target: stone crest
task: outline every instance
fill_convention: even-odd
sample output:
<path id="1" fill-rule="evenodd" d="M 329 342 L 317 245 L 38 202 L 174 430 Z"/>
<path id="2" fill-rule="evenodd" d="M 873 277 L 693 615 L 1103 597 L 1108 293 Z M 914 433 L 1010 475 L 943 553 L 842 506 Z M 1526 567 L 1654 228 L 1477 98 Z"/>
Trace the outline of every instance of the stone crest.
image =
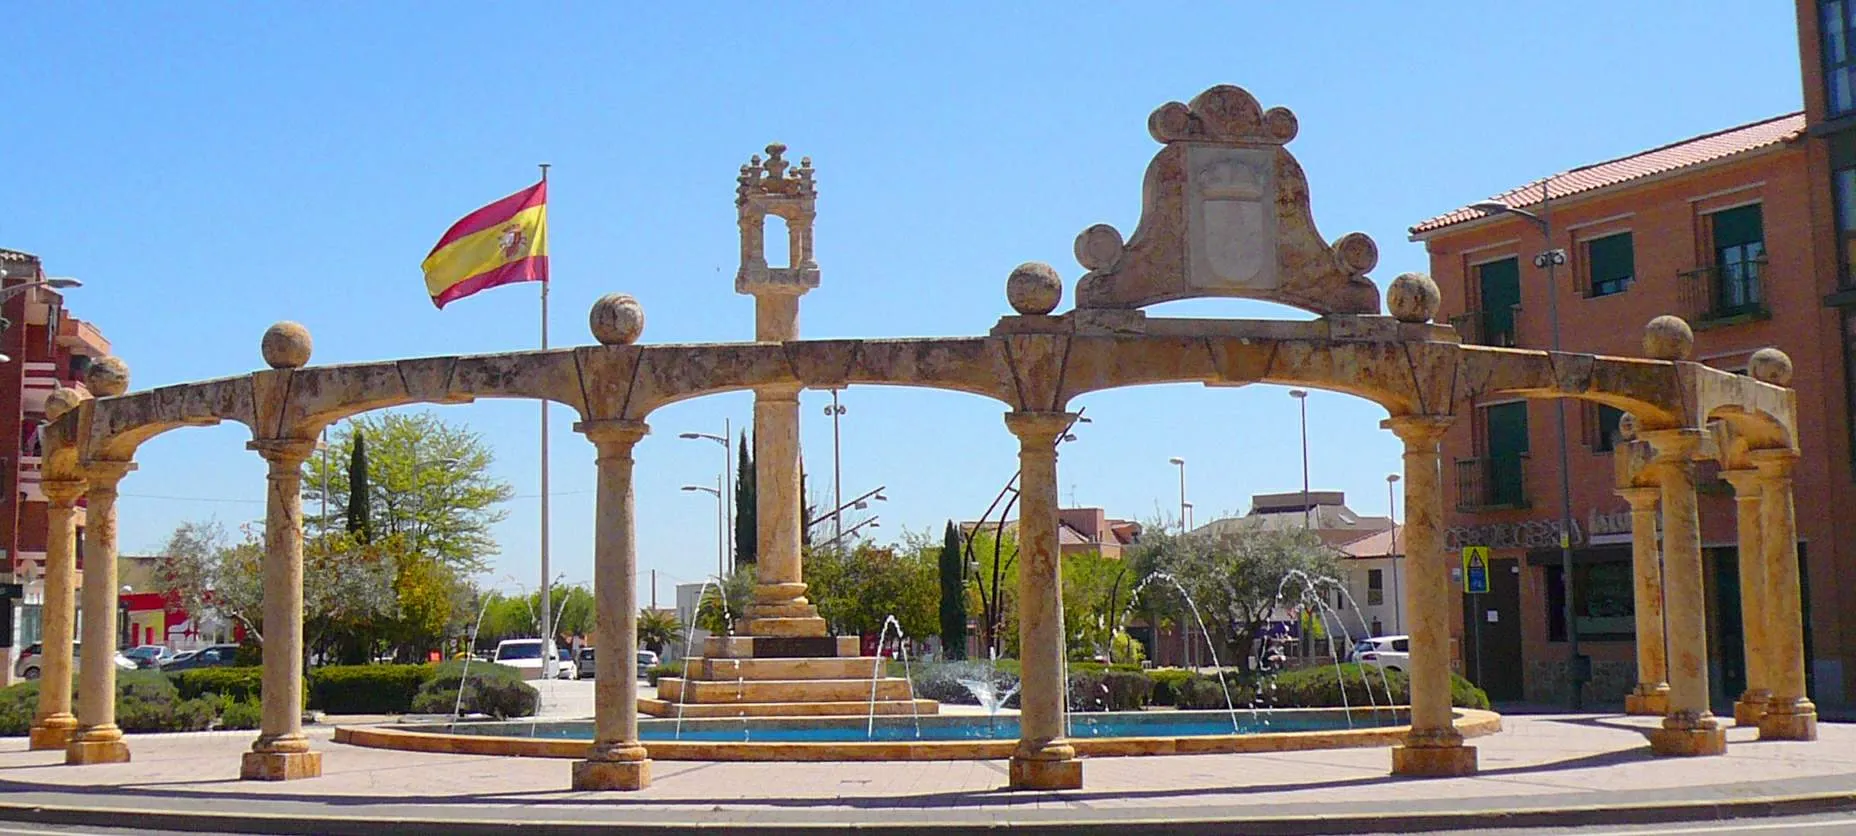
<path id="1" fill-rule="evenodd" d="M 1125 244 L 1119 231 L 1104 223 L 1089 227 L 1077 238 L 1077 260 L 1090 271 L 1078 282 L 1078 309 L 1133 309 L 1164 301 L 1204 297 L 1245 297 L 1285 303 L 1321 314 L 1380 314 L 1379 290 L 1365 275 L 1377 263 L 1377 246 L 1363 233 L 1351 233 L 1330 244 L 1321 239 L 1313 221 L 1305 175 L 1285 146 L 1299 131 L 1294 114 L 1280 106 L 1267 111 L 1245 90 L 1229 85 L 1210 88 L 1187 104 L 1172 101 L 1149 117 L 1149 132 L 1165 146 L 1148 166 L 1144 184 L 1142 217 L 1132 237 Z"/>

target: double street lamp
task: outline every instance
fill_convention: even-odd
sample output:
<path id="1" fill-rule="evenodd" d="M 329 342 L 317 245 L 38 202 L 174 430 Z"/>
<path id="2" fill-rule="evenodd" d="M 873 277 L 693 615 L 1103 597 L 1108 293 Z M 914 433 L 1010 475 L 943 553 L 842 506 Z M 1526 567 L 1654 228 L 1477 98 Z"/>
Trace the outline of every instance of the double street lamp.
<path id="1" fill-rule="evenodd" d="M 733 525 L 735 512 L 729 499 L 733 493 L 733 473 L 735 466 L 731 444 L 732 424 L 730 419 L 725 418 L 723 434 L 719 436 L 711 433 L 693 432 L 684 432 L 679 434 L 679 438 L 689 440 L 708 440 L 719 444 L 724 452 L 724 464 L 721 477 L 722 492 L 718 496 L 723 505 L 723 543 L 722 548 L 724 555 L 721 567 L 726 568 L 731 561 L 729 557 L 734 552 L 734 536 Z"/>
<path id="2" fill-rule="evenodd" d="M 716 486 L 696 485 L 683 485 L 681 491 L 709 493 L 716 498 L 718 507 L 717 514 L 717 546 L 718 552 L 717 575 L 718 579 L 726 576 L 727 561 L 726 554 L 728 540 L 726 530 L 726 496 L 722 488 L 723 483 L 719 477 Z"/>
<path id="3" fill-rule="evenodd" d="M 1303 483 L 1302 494 L 1302 503 L 1304 507 L 1304 529 L 1311 528 L 1311 519 L 1309 467 L 1307 424 L 1307 391 L 1299 389 L 1291 389 L 1288 394 L 1298 401 L 1300 406 L 1300 417 Z"/>
<path id="4" fill-rule="evenodd" d="M 1582 687 L 1589 678 L 1588 661 L 1580 652 L 1575 612 L 1575 588 L 1571 542 L 1572 511 L 1571 504 L 1568 441 L 1564 398 L 1554 399 L 1556 415 L 1561 515 L 1559 530 L 1565 629 L 1568 643 L 1569 707 L 1574 711 L 1583 710 Z M 1549 323 L 1551 334 L 1551 351 L 1561 352 L 1561 337 L 1557 305 L 1557 267 L 1567 262 L 1566 250 L 1553 247 L 1551 216 L 1550 178 L 1542 182 L 1541 210 L 1538 214 L 1499 202 L 1474 203 L 1470 208 L 1489 214 L 1507 214 L 1526 220 L 1538 229 L 1547 248 L 1533 258 L 1534 266 L 1546 270 Z"/>
<path id="5" fill-rule="evenodd" d="M 1179 471 L 1179 490 L 1180 520 L 1183 533 L 1189 532 L 1191 528 L 1190 513 L 1192 504 L 1186 500 L 1186 460 L 1182 457 L 1171 457 L 1168 462 L 1178 467 Z"/>

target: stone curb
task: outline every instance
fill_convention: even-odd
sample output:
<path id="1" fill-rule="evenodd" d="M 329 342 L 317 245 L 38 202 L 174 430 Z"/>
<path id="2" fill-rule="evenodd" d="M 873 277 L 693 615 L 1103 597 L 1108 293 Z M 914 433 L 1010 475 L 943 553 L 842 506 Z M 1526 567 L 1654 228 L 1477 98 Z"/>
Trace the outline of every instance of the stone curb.
<path id="1" fill-rule="evenodd" d="M 1100 832 L 1106 830 L 1176 834 L 1226 834 L 1236 831 L 1263 836 L 1334 836 L 1364 832 L 1415 833 L 1455 830 L 1634 825 L 1796 816 L 1856 811 L 1856 791 L 1748 799 L 1527 810 L 1476 810 L 1410 813 L 1354 813 L 1329 816 L 1221 818 L 1090 817 L 1072 820 L 1011 822 L 995 814 L 942 822 L 889 822 L 879 821 L 758 824 L 737 819 L 720 821 L 522 820 L 491 821 L 410 816 L 371 817 L 298 815 L 267 813 L 218 813 L 126 808 L 92 808 L 0 802 L 0 821 L 82 827 L 121 827 L 130 820 L 136 827 L 179 831 L 275 835 L 378 836 L 383 833 L 444 832 L 450 836 L 471 836 L 510 833 L 571 835 L 620 832 L 679 833 L 825 834 L 830 833 L 938 834 L 991 830 L 1038 833 Z"/>

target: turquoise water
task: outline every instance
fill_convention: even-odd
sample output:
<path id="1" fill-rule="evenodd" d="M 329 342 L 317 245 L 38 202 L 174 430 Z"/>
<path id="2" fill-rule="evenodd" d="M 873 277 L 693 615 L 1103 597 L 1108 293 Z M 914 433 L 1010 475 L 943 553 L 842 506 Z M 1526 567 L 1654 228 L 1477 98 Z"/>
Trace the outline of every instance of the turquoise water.
<path id="1" fill-rule="evenodd" d="M 642 741 L 743 742 L 797 742 L 801 743 L 1014 740 L 1020 735 L 1017 716 L 936 715 L 921 717 L 879 717 L 871 730 L 865 718 L 794 719 L 773 718 L 684 720 L 647 720 L 639 722 Z M 1351 724 L 1341 711 L 1260 711 L 1238 710 L 1234 729 L 1232 714 L 1220 711 L 1167 711 L 1083 713 L 1071 714 L 1069 736 L 1076 738 L 1189 737 L 1359 729 L 1401 725 L 1409 721 L 1406 712 L 1387 709 L 1353 714 Z M 401 727 L 413 731 L 591 741 L 594 735 L 592 721 L 539 722 L 503 721 Z"/>

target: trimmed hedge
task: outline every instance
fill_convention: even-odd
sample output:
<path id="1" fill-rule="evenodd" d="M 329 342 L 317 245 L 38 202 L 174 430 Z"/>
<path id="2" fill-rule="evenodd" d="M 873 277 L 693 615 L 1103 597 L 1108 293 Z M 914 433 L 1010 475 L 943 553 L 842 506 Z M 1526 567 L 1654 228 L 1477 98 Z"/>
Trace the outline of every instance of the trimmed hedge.
<path id="1" fill-rule="evenodd" d="M 173 672 L 165 674 L 174 683 L 182 698 L 190 699 L 209 694 L 221 695 L 231 700 L 257 700 L 261 698 L 262 682 L 262 666 L 256 667 L 223 667 L 199 668 Z"/>
<path id="2" fill-rule="evenodd" d="M 1098 664 L 1072 663 L 1069 681 L 1069 708 L 1078 711 L 1135 710 L 1154 705 L 1200 710 L 1220 710 L 1228 707 L 1341 707 L 1343 690 L 1349 706 L 1386 705 L 1388 690 L 1393 704 L 1409 704 L 1409 680 L 1405 674 L 1357 664 L 1341 664 L 1339 674 L 1332 664 L 1290 670 L 1255 682 L 1254 675 L 1226 669 L 1224 686 L 1216 675 L 1181 669 L 1154 669 L 1142 671 L 1119 665 L 1107 669 Z M 977 702 L 958 679 L 983 677 L 985 666 L 977 662 L 916 665 L 912 671 L 915 696 L 955 704 L 973 704 Z M 1452 699 L 1457 707 L 1486 709 L 1490 706 L 1485 693 L 1461 677 L 1452 675 Z M 1016 680 L 1001 663 L 993 675 L 1006 683 Z M 1006 705 L 1016 708 L 1016 697 Z"/>
<path id="3" fill-rule="evenodd" d="M 1072 711 L 1127 711 L 1138 710 L 1148 704 L 1154 689 L 1154 682 L 1143 673 L 1136 671 L 1109 670 L 1098 672 L 1085 671 L 1071 674 L 1069 681 L 1069 704 Z"/>
<path id="4" fill-rule="evenodd" d="M 432 665 L 371 664 L 332 666 L 315 669 L 311 672 L 308 691 L 310 707 L 332 714 L 395 714 L 408 712 L 418 691 L 435 673 Z M 497 667 L 486 663 L 478 663 L 475 667 Z"/>
<path id="5" fill-rule="evenodd" d="M 464 684 L 461 709 L 464 713 L 479 713 L 499 718 L 531 716 L 536 713 L 539 703 L 539 691 L 522 679 L 521 672 L 511 667 L 489 663 L 474 663 L 469 667 L 469 682 L 463 683 L 464 662 L 448 662 L 435 666 L 421 666 L 432 672 L 432 676 L 420 686 L 409 707 L 415 713 L 450 714 L 459 708 L 459 687 Z"/>

